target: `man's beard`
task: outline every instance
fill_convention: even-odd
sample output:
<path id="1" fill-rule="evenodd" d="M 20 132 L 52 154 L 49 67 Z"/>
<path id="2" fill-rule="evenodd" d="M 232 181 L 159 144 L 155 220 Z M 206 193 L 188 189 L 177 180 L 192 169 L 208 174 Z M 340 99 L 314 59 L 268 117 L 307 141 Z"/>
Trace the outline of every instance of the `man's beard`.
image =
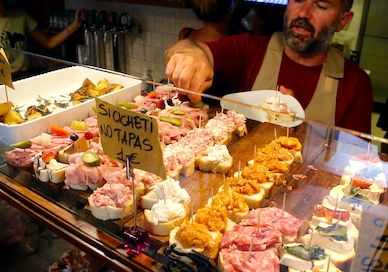
<path id="1" fill-rule="evenodd" d="M 338 22 L 337 22 L 331 26 L 324 26 L 316 38 L 315 35 L 315 28 L 311 25 L 307 19 L 303 18 L 299 18 L 295 19 L 291 22 L 289 26 L 287 25 L 288 17 L 285 13 L 284 21 L 283 30 L 285 37 L 287 46 L 297 53 L 304 55 L 314 55 L 323 52 L 327 50 L 330 44 L 332 38 L 337 28 Z M 300 26 L 306 29 L 311 33 L 311 37 L 306 38 L 306 37 L 300 34 L 294 33 L 291 27 Z"/>

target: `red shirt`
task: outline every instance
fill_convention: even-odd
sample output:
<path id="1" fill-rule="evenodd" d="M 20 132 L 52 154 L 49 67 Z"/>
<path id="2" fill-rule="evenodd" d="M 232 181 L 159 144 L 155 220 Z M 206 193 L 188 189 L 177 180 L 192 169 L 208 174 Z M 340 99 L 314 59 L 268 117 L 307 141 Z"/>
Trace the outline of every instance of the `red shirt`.
<path id="1" fill-rule="evenodd" d="M 226 93 L 237 92 L 251 89 L 261 66 L 270 38 L 269 36 L 263 36 L 247 34 L 231 36 L 207 44 L 212 52 L 214 60 L 215 77 L 215 81 L 217 85 L 218 95 L 222 95 Z M 366 133 L 370 133 L 371 129 L 372 95 L 372 86 L 368 75 L 363 70 L 353 63 L 345 59 L 344 78 L 339 80 L 337 94 L 335 124 L 340 127 L 347 128 Z M 293 61 L 284 54 L 281 65 L 280 72 L 278 76 L 278 85 L 282 85 L 294 91 L 295 98 L 301 103 L 303 109 L 307 107 L 312 97 L 317 85 L 322 65 L 310 67 L 301 65 Z M 219 92 L 220 87 L 225 92 Z"/>

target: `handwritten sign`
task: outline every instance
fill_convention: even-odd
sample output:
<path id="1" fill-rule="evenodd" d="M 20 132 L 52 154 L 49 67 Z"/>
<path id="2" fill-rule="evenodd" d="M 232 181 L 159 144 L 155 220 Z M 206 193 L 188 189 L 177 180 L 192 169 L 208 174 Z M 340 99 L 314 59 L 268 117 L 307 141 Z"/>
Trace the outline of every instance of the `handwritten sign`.
<path id="1" fill-rule="evenodd" d="M 157 121 L 155 118 L 131 111 L 115 106 L 100 99 L 96 98 L 97 117 L 100 131 L 100 135 L 103 148 L 105 154 L 116 160 L 126 163 L 127 158 L 129 158 L 130 167 L 141 169 L 155 174 L 165 179 L 166 177 L 161 148 L 160 147 Z"/>
<path id="2" fill-rule="evenodd" d="M 3 48 L 0 48 L 0 83 L 4 84 L 9 87 L 13 89 L 14 89 L 13 82 L 12 84 L 11 70 L 10 65 L 4 50 Z"/>
<path id="3" fill-rule="evenodd" d="M 362 214 L 361 225 L 359 230 L 360 236 L 358 243 L 358 249 L 355 257 L 352 263 L 351 270 L 352 272 L 367 271 L 374 272 L 388 271 L 388 207 L 383 205 L 372 205 L 368 206 L 363 206 L 364 209 Z"/>

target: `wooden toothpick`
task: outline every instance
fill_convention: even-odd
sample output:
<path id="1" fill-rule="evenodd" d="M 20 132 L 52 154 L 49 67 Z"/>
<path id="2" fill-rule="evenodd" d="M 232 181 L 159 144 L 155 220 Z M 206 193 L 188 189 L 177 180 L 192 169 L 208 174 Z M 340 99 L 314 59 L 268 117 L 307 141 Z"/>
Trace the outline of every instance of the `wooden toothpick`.
<path id="1" fill-rule="evenodd" d="M 282 219 L 284 217 L 285 205 L 287 193 L 284 193 L 283 197 L 282 208 Z"/>

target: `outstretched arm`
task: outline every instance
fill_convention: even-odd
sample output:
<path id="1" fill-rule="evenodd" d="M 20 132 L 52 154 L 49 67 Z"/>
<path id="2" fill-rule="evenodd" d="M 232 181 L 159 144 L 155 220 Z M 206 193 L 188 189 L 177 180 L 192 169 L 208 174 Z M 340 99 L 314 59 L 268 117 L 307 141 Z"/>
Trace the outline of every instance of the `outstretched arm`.
<path id="1" fill-rule="evenodd" d="M 212 54 L 209 48 L 206 44 L 187 39 L 185 39 L 174 44 L 165 51 L 166 67 L 165 73 L 174 83 L 177 87 L 201 93 L 208 89 L 212 85 L 214 74 L 213 67 L 214 67 Z M 201 99 L 200 95 L 188 94 L 190 100 L 194 103 L 199 102 Z"/>

